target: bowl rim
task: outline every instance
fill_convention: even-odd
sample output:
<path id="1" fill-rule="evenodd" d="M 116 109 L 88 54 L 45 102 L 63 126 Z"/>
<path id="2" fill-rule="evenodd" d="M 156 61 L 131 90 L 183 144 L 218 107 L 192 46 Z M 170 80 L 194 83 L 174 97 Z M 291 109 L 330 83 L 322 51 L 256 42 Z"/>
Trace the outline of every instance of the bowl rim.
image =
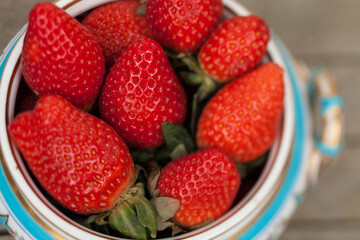
<path id="1" fill-rule="evenodd" d="M 277 152 L 272 151 L 272 154 L 277 156 L 276 164 L 276 168 L 271 168 L 267 179 L 272 179 L 269 181 L 264 179 L 259 189 L 253 188 L 252 193 L 248 195 L 247 202 L 242 208 L 236 206 L 221 218 L 212 224 L 186 234 L 181 235 L 182 238 L 186 237 L 189 239 L 204 239 L 203 233 L 216 236 L 222 233 L 231 226 L 239 223 L 239 219 L 243 219 L 251 213 L 256 213 L 255 209 L 261 205 L 262 209 L 268 205 L 264 204 L 257 204 L 260 200 L 267 199 L 266 203 L 269 203 L 275 193 L 273 187 L 279 184 L 279 181 L 286 171 L 290 153 L 294 129 L 294 101 L 289 76 L 285 73 L 285 91 L 284 126 L 281 135 L 281 145 Z M 40 229 L 35 229 L 35 234 L 39 231 L 43 233 L 41 227 L 48 233 L 58 239 L 62 239 L 58 233 L 64 234 L 65 225 L 67 237 L 79 238 L 69 235 L 73 230 L 79 231 L 79 226 L 73 224 L 72 220 L 59 219 L 59 214 L 63 215 L 55 207 L 51 208 L 47 206 L 43 209 L 45 199 L 39 199 L 38 195 L 31 191 L 32 187 L 28 177 L 25 177 L 13 156 L 19 159 L 19 154 L 10 143 L 8 134 L 3 134 L 0 136 L 1 144 L 1 153 L 4 160 L 6 154 L 11 152 L 12 157 L 6 157 L 6 164 L 8 169 L 5 178 L 9 180 L 12 190 L 22 195 L 25 199 L 20 203 L 26 206 L 26 210 L 32 212 L 30 215 L 36 216 L 38 223 L 41 225 Z M 4 59 L 0 66 L 0 109 L 9 109 L 9 112 L 0 112 L 0 132 L 7 132 L 7 124 L 11 119 L 14 113 L 9 106 L 11 104 L 6 100 L 12 97 L 13 102 L 16 96 L 17 83 L 10 87 L 11 91 L 7 91 L 7 87 L 15 82 L 4 81 L 6 75 L 11 77 L 7 80 L 17 78 L 22 73 L 12 71 L 19 66 L 19 58 L 21 51 L 24 34 L 26 30 L 26 24 L 24 27 L 9 44 L 4 53 Z M 103 0 L 99 1 L 95 4 L 91 5 L 89 0 L 59 0 L 55 3 L 61 7 L 66 8 L 69 13 L 73 15 L 77 15 L 94 7 L 113 1 L 114 0 Z M 247 15 L 251 13 L 238 2 L 234 0 L 224 0 L 224 5 L 228 7 L 238 15 Z M 273 40 L 271 40 L 268 48 L 271 55 L 277 63 L 286 69 L 286 65 L 281 54 Z M 98 240 L 105 236 L 108 240 L 109 236 L 105 235 L 99 234 L 91 230 L 86 231 L 86 239 L 96 236 Z M 244 221 L 243 224 L 246 225 L 248 221 Z M 42 213 L 38 212 L 41 207 Z M 232 219 L 236 219 L 236 221 L 229 221 Z M 252 206 L 247 208 L 247 204 Z M 84 231 L 84 226 L 80 228 Z M 80 236 L 78 231 L 76 236 Z M 176 237 L 167 239 L 176 239 Z"/>

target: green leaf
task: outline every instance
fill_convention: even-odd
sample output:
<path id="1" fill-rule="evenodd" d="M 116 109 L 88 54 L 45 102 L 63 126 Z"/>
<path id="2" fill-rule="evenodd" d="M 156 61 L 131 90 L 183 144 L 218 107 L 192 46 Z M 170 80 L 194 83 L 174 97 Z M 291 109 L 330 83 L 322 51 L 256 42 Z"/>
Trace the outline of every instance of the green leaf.
<path id="1" fill-rule="evenodd" d="M 134 187 L 131 188 L 125 196 L 125 200 L 130 200 L 134 197 L 136 197 L 141 196 L 141 197 L 145 196 L 145 184 L 142 182 L 137 182 Z"/>
<path id="2" fill-rule="evenodd" d="M 191 134 L 194 136 L 195 136 L 196 132 L 197 125 L 197 121 L 199 113 L 199 105 L 198 107 L 199 101 L 197 95 L 198 94 L 194 94 L 191 107 L 190 127 Z"/>
<path id="3" fill-rule="evenodd" d="M 244 164 L 240 163 L 235 163 L 235 165 L 237 169 L 238 173 L 239 172 L 241 179 L 245 179 L 247 177 L 247 173 L 246 166 Z"/>
<path id="4" fill-rule="evenodd" d="M 162 132 L 167 146 L 171 149 L 171 153 L 179 144 L 184 144 L 189 153 L 195 151 L 195 145 L 194 141 L 188 131 L 182 126 L 174 124 L 168 123 L 163 123 L 162 126 Z"/>
<path id="5" fill-rule="evenodd" d="M 176 147 L 175 148 L 170 154 L 171 159 L 174 160 L 183 156 L 187 155 L 188 153 L 188 152 L 184 144 L 182 144 L 184 143 L 180 144 Z"/>
<path id="6" fill-rule="evenodd" d="M 109 214 L 107 213 L 101 213 L 103 214 L 92 215 L 86 218 L 82 223 L 85 227 L 92 229 L 98 232 L 104 233 L 105 234 L 109 234 L 108 228 L 107 226 L 108 222 L 104 219 L 107 218 Z"/>
<path id="7" fill-rule="evenodd" d="M 157 197 L 156 194 L 156 188 L 158 180 L 160 176 L 160 169 L 157 169 L 149 174 L 149 176 L 147 180 L 147 187 L 151 197 Z"/>
<path id="8" fill-rule="evenodd" d="M 141 3 L 139 7 L 138 7 L 136 11 L 136 15 L 141 16 L 145 16 L 146 14 L 146 7 L 145 3 L 146 2 L 142 1 L 140 2 L 144 2 L 144 3 Z"/>
<path id="9" fill-rule="evenodd" d="M 180 77 L 188 84 L 194 86 L 200 85 L 204 80 L 203 80 L 202 76 L 196 73 L 184 71 L 180 72 L 179 73 Z"/>
<path id="10" fill-rule="evenodd" d="M 214 81 L 214 80 L 207 76 L 203 76 L 203 81 L 202 83 L 198 89 L 195 95 L 196 95 L 198 102 L 201 102 L 212 94 L 223 85 Z"/>
<path id="11" fill-rule="evenodd" d="M 85 219 L 82 223 L 85 226 L 89 228 L 92 228 L 91 224 L 95 223 L 97 225 L 106 225 L 107 223 L 108 222 L 104 219 L 107 218 L 109 214 L 107 213 L 100 213 L 102 214 L 91 215 Z"/>
<path id="12" fill-rule="evenodd" d="M 152 199 L 152 202 L 159 216 L 160 217 L 165 221 L 166 221 L 173 217 L 179 208 L 180 206 L 180 200 L 174 198 L 166 197 L 157 197 Z"/>
<path id="13" fill-rule="evenodd" d="M 268 157 L 268 152 L 266 152 L 266 153 L 262 155 L 254 160 L 250 162 L 245 164 L 247 171 L 248 172 L 250 172 L 264 163 Z"/>
<path id="14" fill-rule="evenodd" d="M 131 151 L 131 155 L 134 160 L 134 162 L 141 164 L 145 164 L 146 163 L 153 158 L 155 153 L 155 149 L 136 149 Z"/>
<path id="15" fill-rule="evenodd" d="M 252 161 L 248 163 L 236 163 L 236 166 L 239 173 L 242 179 L 244 179 L 250 174 L 258 167 L 262 165 L 266 160 L 268 157 L 268 152 L 266 152 L 266 153 L 257 158 Z"/>
<path id="16" fill-rule="evenodd" d="M 199 75 L 204 75 L 204 73 L 200 67 L 196 59 L 193 55 L 185 55 L 181 57 L 182 62 L 184 62 L 184 63 L 189 69 L 193 71 Z"/>
<path id="17" fill-rule="evenodd" d="M 95 225 L 93 229 L 98 232 L 109 235 L 109 232 L 108 225 Z"/>
<path id="18" fill-rule="evenodd" d="M 147 228 L 149 229 L 151 233 L 151 237 L 154 238 L 156 237 L 157 229 L 157 215 L 155 210 L 151 204 L 150 204 L 149 200 L 144 197 L 138 197 L 134 199 L 133 198 L 136 211 L 137 215 L 140 222 L 142 226 Z"/>
<path id="19" fill-rule="evenodd" d="M 134 186 L 135 183 L 142 180 L 147 178 L 147 173 L 145 169 L 141 166 L 137 164 L 135 164 L 135 171 L 133 181 L 134 182 L 130 185 L 133 186 Z"/>
<path id="20" fill-rule="evenodd" d="M 124 202 L 112 210 L 109 216 L 109 225 L 114 229 L 125 235 L 134 239 L 146 240 L 147 238 L 147 234 L 146 230 L 142 225 L 139 220 L 134 210 L 132 209 L 130 204 L 126 202 Z"/>
<path id="21" fill-rule="evenodd" d="M 175 214 L 179 208 L 180 206 L 180 201 L 177 199 L 166 197 L 153 197 L 150 202 L 154 207 L 156 211 L 157 215 L 157 229 L 158 231 L 162 231 L 169 227 L 171 227 L 175 224 L 171 221 L 169 221 Z"/>
<path id="22" fill-rule="evenodd" d="M 89 228 L 91 228 L 91 224 L 95 222 L 95 220 L 100 216 L 98 215 L 91 215 L 82 222 L 83 225 Z"/>
<path id="23" fill-rule="evenodd" d="M 107 213 L 99 217 L 95 220 L 96 225 L 100 226 L 103 225 L 107 225 L 108 223 L 108 221 L 104 219 L 107 218 L 109 214 Z"/>
<path id="24" fill-rule="evenodd" d="M 162 219 L 162 218 L 158 216 L 157 223 L 157 229 L 158 231 L 162 231 L 174 225 L 174 223 L 170 221 L 166 221 Z"/>
<path id="25" fill-rule="evenodd" d="M 183 232 L 187 232 L 187 231 L 181 228 L 177 225 L 174 225 L 170 228 L 172 228 L 172 236 L 174 236 L 179 233 Z"/>
<path id="26" fill-rule="evenodd" d="M 153 160 L 154 160 L 160 164 L 161 165 L 165 165 L 171 160 L 169 156 L 172 151 L 172 149 L 165 145 L 159 147 L 155 155 L 154 156 Z"/>

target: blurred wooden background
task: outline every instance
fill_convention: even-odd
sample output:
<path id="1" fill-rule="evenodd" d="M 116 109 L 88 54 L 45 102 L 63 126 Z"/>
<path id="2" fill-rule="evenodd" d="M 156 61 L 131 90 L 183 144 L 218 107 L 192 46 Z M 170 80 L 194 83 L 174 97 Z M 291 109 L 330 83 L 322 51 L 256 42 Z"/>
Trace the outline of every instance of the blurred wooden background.
<path id="1" fill-rule="evenodd" d="M 322 174 L 317 189 L 308 193 L 304 201 L 290 223 L 281 240 L 360 240 L 360 112 L 359 108 L 360 102 L 360 19 L 360 0 L 354 0 L 263 0 L 242 0 L 241 2 L 255 13 L 263 17 L 287 46 L 295 57 L 304 60 L 311 68 L 320 65 L 324 65 L 331 69 L 338 77 L 341 93 L 344 99 L 346 111 L 346 145 L 336 164 L 326 169 Z M 28 13 L 31 8 L 38 0 L 0 0 L 0 50 L 4 49 L 6 45 L 27 20 Z M 12 239 L 1 226 L 0 226 L 0 240 Z"/>

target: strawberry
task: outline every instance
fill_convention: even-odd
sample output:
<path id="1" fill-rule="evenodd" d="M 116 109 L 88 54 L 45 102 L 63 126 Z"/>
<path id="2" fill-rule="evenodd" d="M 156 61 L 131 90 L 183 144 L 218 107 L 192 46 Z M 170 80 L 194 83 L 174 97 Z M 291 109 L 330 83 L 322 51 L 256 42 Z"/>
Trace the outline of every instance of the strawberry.
<path id="1" fill-rule="evenodd" d="M 284 89 L 283 78 L 283 70 L 275 63 L 270 62 L 263 65 L 251 72 L 227 84 L 220 90 L 216 94 L 207 104 L 203 110 L 199 119 L 196 140 L 199 148 L 205 148 L 215 146 L 225 152 L 236 162 L 248 162 L 255 159 L 266 152 L 274 141 L 279 119 L 283 108 Z"/>
<path id="2" fill-rule="evenodd" d="M 137 15 L 136 12 L 140 5 L 140 1 L 135 0 L 125 0 L 121 1 L 115 2 L 99 7 L 94 10 L 87 16 L 86 16 L 82 22 L 95 36 L 99 42 L 105 56 L 107 65 L 112 66 L 120 55 L 129 44 L 145 35 L 149 35 L 147 27 L 146 16 Z"/>
<path id="3" fill-rule="evenodd" d="M 55 95 L 45 95 L 38 101 L 34 110 L 21 113 L 12 121 L 9 127 L 11 137 L 20 150 L 34 175 L 45 190 L 55 199 L 65 207 L 77 213 L 82 213 L 86 214 L 102 212 L 112 208 L 119 198 L 132 184 L 134 176 L 134 166 L 132 158 L 126 145 L 113 129 L 101 120 L 76 108 L 62 97 Z"/>
<path id="4" fill-rule="evenodd" d="M 267 44 L 270 38 L 269 30 L 267 25 L 260 17 L 252 15 L 253 16 L 238 16 L 228 19 L 220 24 L 214 31 L 211 36 L 201 49 L 198 55 L 198 61 L 203 70 L 211 77 L 219 82 L 227 82 L 234 79 L 258 65 L 262 59 L 266 51 Z"/>
<path id="5" fill-rule="evenodd" d="M 22 66 L 23 74 L 27 83 L 34 92 L 41 97 L 46 94 L 57 94 L 62 96 L 78 107 L 82 109 L 88 110 L 94 102 L 97 97 L 104 78 L 105 68 L 104 58 L 99 45 L 94 37 L 88 30 L 72 17 L 64 11 L 53 4 L 48 2 L 43 2 L 34 6 L 30 13 L 28 29 L 25 38 L 22 53 Z"/>
<path id="6" fill-rule="evenodd" d="M 105 81 L 104 86 L 100 95 L 99 107 L 102 118 L 112 126 L 130 147 L 135 148 L 154 148 L 165 142 L 161 131 L 161 123 L 167 122 L 181 125 L 184 122 L 186 113 L 186 95 L 182 86 L 171 67 L 170 63 L 160 45 L 150 38 L 143 38 L 136 41 L 129 46 L 111 69 Z"/>
<path id="7" fill-rule="evenodd" d="M 161 0 L 146 0 L 146 11 L 148 18 L 148 23 L 154 37 L 164 46 L 177 52 L 186 53 L 191 53 L 199 49 L 209 36 L 213 30 L 222 15 L 223 9 L 223 5 L 221 0 L 180 0 L 169 0 L 165 1 Z"/>
<path id="8" fill-rule="evenodd" d="M 180 226 L 187 228 L 195 228 L 201 226 L 218 218 L 230 208 L 234 200 L 240 185 L 241 179 L 234 163 L 226 154 L 215 148 L 209 148 L 179 158 L 171 162 L 162 169 L 157 184 L 158 196 L 172 198 L 180 200 L 180 206 L 171 220 Z"/>

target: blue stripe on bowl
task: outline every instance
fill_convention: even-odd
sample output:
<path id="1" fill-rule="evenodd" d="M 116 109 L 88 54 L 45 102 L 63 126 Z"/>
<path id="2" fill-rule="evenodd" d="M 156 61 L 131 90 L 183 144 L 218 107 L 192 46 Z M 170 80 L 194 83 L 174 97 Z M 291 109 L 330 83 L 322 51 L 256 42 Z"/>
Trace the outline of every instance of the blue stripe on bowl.
<path id="1" fill-rule="evenodd" d="M 271 222 L 284 205 L 290 194 L 298 178 L 303 158 L 303 154 L 305 139 L 305 132 L 304 130 L 305 126 L 304 105 L 301 93 L 299 89 L 297 76 L 294 69 L 289 55 L 280 40 L 276 37 L 274 37 L 275 42 L 279 49 L 284 61 L 286 69 L 289 74 L 291 83 L 293 87 L 295 110 L 295 123 L 294 143 L 293 150 L 290 161 L 289 168 L 281 187 L 278 193 L 268 208 L 264 213 L 245 233 L 240 236 L 237 240 L 244 240 L 253 239 L 265 229 Z"/>
<path id="2" fill-rule="evenodd" d="M 0 165 L 0 191 L 6 202 L 6 203 L 3 202 L 5 207 L 9 207 L 11 209 L 6 209 L 19 227 L 27 234 L 28 239 L 46 240 L 55 239 L 36 222 L 29 214 L 17 198 L 10 186 L 5 174 L 4 170 L 2 165 Z M 14 38 L 10 43 L 5 50 L 1 60 L 0 61 L 0 77 L 4 70 L 7 61 L 14 47 L 23 33 L 26 29 L 26 25 Z M 0 201 L 5 201 L 1 198 L 0 196 Z"/>

